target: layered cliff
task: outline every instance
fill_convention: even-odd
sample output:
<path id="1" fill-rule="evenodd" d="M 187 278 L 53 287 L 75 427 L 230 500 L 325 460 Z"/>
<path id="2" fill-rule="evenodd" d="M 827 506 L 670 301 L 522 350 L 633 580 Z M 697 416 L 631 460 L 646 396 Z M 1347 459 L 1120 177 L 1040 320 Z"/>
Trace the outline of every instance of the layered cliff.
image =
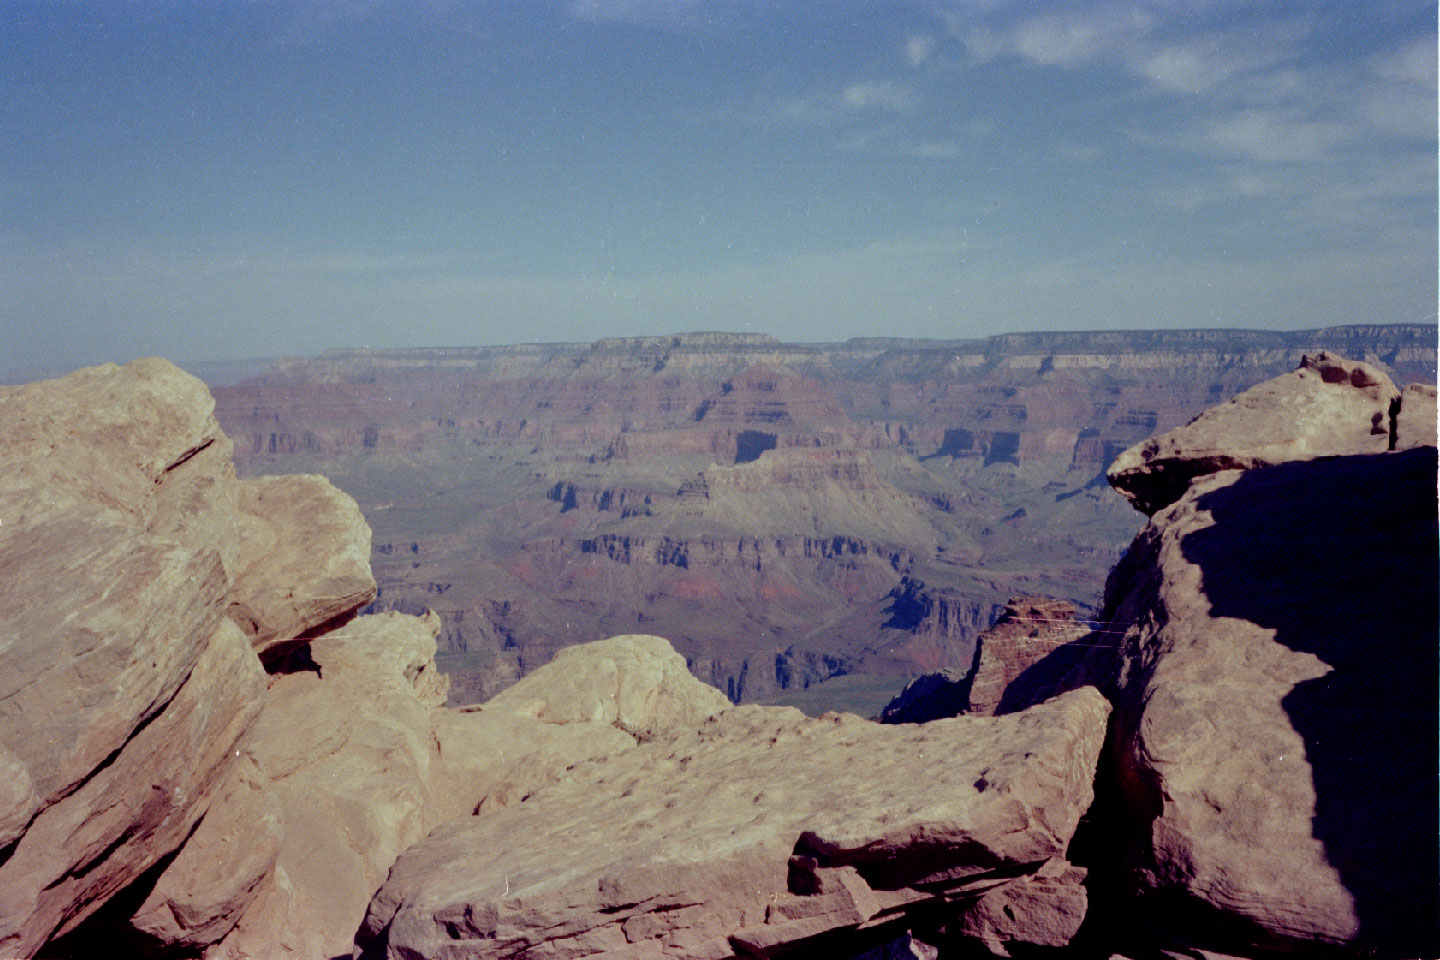
<path id="1" fill-rule="evenodd" d="M 1046 595 L 1070 601 L 1087 616 L 1139 520 L 1108 487 L 1102 473 L 1119 452 L 1297 364 L 1303 352 L 1338 348 L 1404 380 L 1434 380 L 1434 327 L 1371 325 L 1285 333 L 1222 330 L 1032 334 L 959 341 L 856 340 L 841 344 L 785 344 L 760 335 L 692 334 L 555 345 L 391 351 L 340 351 L 284 361 L 266 376 L 217 390 L 219 417 L 235 440 L 242 474 L 320 470 L 357 497 L 376 533 L 377 610 L 438 611 L 442 621 L 440 660 L 457 704 L 491 695 L 568 643 L 634 630 L 668 635 L 699 672 L 744 702 L 789 698 L 809 684 L 816 702 L 873 713 L 915 672 L 970 665 L 976 637 L 1011 596 Z M 938 617 L 903 628 L 906 582 L 919 582 Z M 873 696 L 826 695 L 825 679 L 857 673 L 870 679 Z M 858 545 L 842 557 L 814 555 L 816 541 Z"/>

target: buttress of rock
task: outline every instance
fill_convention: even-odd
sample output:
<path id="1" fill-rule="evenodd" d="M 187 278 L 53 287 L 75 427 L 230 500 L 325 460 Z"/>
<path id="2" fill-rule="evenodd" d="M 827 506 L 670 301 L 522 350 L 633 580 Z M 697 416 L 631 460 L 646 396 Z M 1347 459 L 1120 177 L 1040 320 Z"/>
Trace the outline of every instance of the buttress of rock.
<path id="1" fill-rule="evenodd" d="M 1091 797 L 1091 783 L 1110 708 L 1095 690 L 1085 688 L 1008 718 L 954 718 L 920 726 L 884 726 L 842 713 L 808 719 L 792 708 L 733 706 L 693 731 L 677 730 L 597 763 L 578 765 L 562 779 L 534 791 L 525 802 L 444 824 L 401 856 L 373 902 L 358 942 L 367 956 L 503 957 L 582 956 L 614 950 L 617 956 L 694 958 L 757 955 L 822 946 L 827 935 L 843 935 L 852 944 L 916 911 L 963 923 L 970 900 L 987 890 L 1034 881 L 1034 909 L 1053 916 L 1056 897 L 1072 905 L 1068 934 L 1051 925 L 1044 942 L 1068 942 L 1084 914 L 1083 871 L 1067 870 L 1062 861 L 1070 838 Z M 973 936 L 1035 943 L 1025 929 L 1000 930 L 975 914 Z"/>

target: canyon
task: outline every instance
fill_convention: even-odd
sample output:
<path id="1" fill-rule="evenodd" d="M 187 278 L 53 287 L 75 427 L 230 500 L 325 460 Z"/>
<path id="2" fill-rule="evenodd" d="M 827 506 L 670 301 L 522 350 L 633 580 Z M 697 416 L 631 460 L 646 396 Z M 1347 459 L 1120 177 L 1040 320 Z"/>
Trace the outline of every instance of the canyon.
<path id="1" fill-rule="evenodd" d="M 566 646 L 483 703 L 446 707 L 449 679 L 437 669 L 439 616 L 365 611 L 377 591 L 367 563 L 372 537 L 355 500 L 317 475 L 239 477 L 205 385 L 162 359 L 103 367 L 0 392 L 0 777 L 0 953 L 19 957 L 380 958 L 601 958 L 619 960 L 836 957 L 857 960 L 1027 956 L 1152 958 L 1415 957 L 1440 953 L 1440 861 L 1434 847 L 1440 548 L 1434 384 L 1396 385 L 1381 368 L 1320 351 L 1182 425 L 1120 451 L 1104 474 L 1124 506 L 1147 519 L 1109 575 L 1092 617 L 1062 598 L 1015 596 L 976 641 L 969 669 L 946 668 L 912 682 L 878 722 L 834 710 L 813 718 L 790 706 L 734 705 L 661 636 L 632 634 Z"/>
<path id="2" fill-rule="evenodd" d="M 356 498 L 374 534 L 372 562 L 379 594 L 370 608 L 440 616 L 439 662 L 455 705 L 483 700 L 549 660 L 562 647 L 617 634 L 652 633 L 669 637 L 696 675 L 738 702 L 791 703 L 814 714 L 835 707 L 873 715 L 912 677 L 929 671 L 969 669 L 978 636 L 1016 595 L 1068 600 L 1082 619 L 1096 614 L 1105 577 L 1136 532 L 1139 519 L 1103 478 L 1119 452 L 1297 364 L 1304 353 L 1327 349 L 1366 361 L 1400 381 L 1435 381 L 1434 325 L 1360 325 L 1296 332 L 1213 330 L 1015 334 L 979 340 L 930 341 L 872 338 L 829 344 L 786 344 L 761 334 L 696 333 L 569 344 L 410 350 L 342 350 L 277 361 L 266 371 L 208 365 L 219 421 L 232 440 L 241 476 L 319 472 Z"/>

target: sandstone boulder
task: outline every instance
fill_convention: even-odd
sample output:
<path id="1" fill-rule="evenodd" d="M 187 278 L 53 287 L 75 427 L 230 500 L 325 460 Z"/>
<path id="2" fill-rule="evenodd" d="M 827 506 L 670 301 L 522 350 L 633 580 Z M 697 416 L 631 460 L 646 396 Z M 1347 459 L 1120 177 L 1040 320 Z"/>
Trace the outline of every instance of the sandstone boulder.
<path id="1" fill-rule="evenodd" d="M 1106 473 L 1113 487 L 1148 516 L 1177 500 L 1197 477 L 1229 469 L 1246 469 L 1319 457 L 1383 452 L 1389 449 L 1391 404 L 1400 393 L 1386 375 L 1370 365 L 1321 353 L 1304 359 L 1297 370 L 1258 385 L 1205 412 L 1186 425 L 1132 447 L 1117 457 Z"/>
<path id="2" fill-rule="evenodd" d="M 445 710 L 446 683 L 433 663 L 439 618 L 387 613 L 362 617 L 310 641 L 314 669 L 274 677 L 247 749 L 247 764 L 231 789 L 222 792 L 205 820 L 129 922 L 143 943 L 166 949 L 204 949 L 211 959 L 288 955 L 323 960 L 348 951 L 367 904 L 399 853 L 446 819 L 469 813 L 478 805 L 501 808 L 585 759 L 630 750 L 637 742 L 621 725 L 654 734 L 670 724 L 696 725 L 729 701 L 684 672 L 684 661 L 659 637 L 623 637 L 570 649 L 499 699 L 465 712 Z"/>
<path id="3" fill-rule="evenodd" d="M 377 589 L 369 567 L 371 532 L 355 501 L 319 475 L 294 475 L 250 478 L 239 482 L 237 496 L 241 510 L 238 572 L 230 598 L 229 615 L 243 628 L 262 657 L 270 661 L 303 643 L 308 631 L 321 630 L 372 601 Z"/>
<path id="4" fill-rule="evenodd" d="M 261 790 L 234 794 L 235 808 L 216 811 L 237 827 L 264 818 L 273 803 L 280 831 L 275 867 L 258 886 L 249 872 L 236 871 L 229 861 L 235 845 L 249 842 L 243 833 L 196 836 L 171 871 L 187 865 L 187 872 L 161 880 L 161 887 L 194 887 L 196 876 L 184 861 L 211 864 L 211 873 L 197 876 L 218 891 L 228 883 L 233 894 L 208 898 L 215 912 L 205 926 L 227 921 L 233 928 L 210 957 L 291 956 L 325 959 L 345 950 L 370 898 L 396 856 L 438 822 L 428 784 L 437 756 L 430 716 L 444 699 L 443 682 L 437 682 L 433 661 L 438 620 L 389 613 L 359 618 L 312 641 L 310 651 L 319 672 L 303 671 L 274 677 L 249 746 L 266 780 Z M 243 912 L 220 912 L 244 886 L 255 903 Z"/>
<path id="5" fill-rule="evenodd" d="M 6 785 L 0 793 L 0 955 L 31 955 L 47 940 L 75 926 L 106 899 L 174 850 L 201 817 L 259 706 L 264 676 L 239 631 L 222 619 L 237 557 L 235 482 L 228 444 L 211 414 L 213 404 L 203 384 L 162 360 L 86 369 L 64 378 L 0 391 L 0 609 L 0 757 Z"/>
<path id="6" fill-rule="evenodd" d="M 1113 754 L 1128 840 L 1128 884 L 1145 894 L 1139 911 L 1179 943 L 1243 955 L 1270 949 L 1386 956 L 1440 956 L 1434 834 L 1436 730 L 1437 540 L 1434 448 L 1316 460 L 1313 446 L 1295 448 L 1301 458 L 1254 471 L 1224 470 L 1196 479 L 1178 501 L 1158 511 L 1106 588 L 1113 628 L 1124 632 L 1116 668 Z M 1301 423 L 1301 436 L 1321 437 L 1322 422 Z M 1244 433 L 1234 442 L 1251 450 Z"/>
<path id="7" fill-rule="evenodd" d="M 883 726 L 839 713 L 812 720 L 789 708 L 732 707 L 692 731 L 658 737 L 600 763 L 581 764 L 511 806 L 444 824 L 401 856 L 372 903 L 357 943 L 367 956 L 528 957 L 604 955 L 691 958 L 760 955 L 903 922 L 907 910 L 921 903 L 955 918 L 962 910 L 947 906 L 1061 857 L 1090 796 L 1094 765 L 1104 734 L 1109 705 L 1092 689 L 1083 689 L 1009 718 L 954 718 L 920 726 Z"/>
<path id="8" fill-rule="evenodd" d="M 174 859 L 165 868 L 128 922 L 134 932 L 130 939 L 143 949 L 188 950 L 203 948 L 224 938 L 252 905 L 274 870 L 281 840 L 281 812 L 268 780 L 250 751 L 244 751 L 217 792 L 208 813 Z"/>

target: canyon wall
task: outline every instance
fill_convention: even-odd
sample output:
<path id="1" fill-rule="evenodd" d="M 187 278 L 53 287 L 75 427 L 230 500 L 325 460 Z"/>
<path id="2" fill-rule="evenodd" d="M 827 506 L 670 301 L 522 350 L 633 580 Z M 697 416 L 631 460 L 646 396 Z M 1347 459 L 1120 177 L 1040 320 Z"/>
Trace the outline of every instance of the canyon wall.
<path id="1" fill-rule="evenodd" d="M 698 675 L 739 701 L 786 702 L 808 687 L 807 710 L 834 706 L 874 713 L 916 673 L 970 667 L 976 638 L 1013 596 L 1042 595 L 1069 600 L 1082 616 L 1094 614 L 1104 578 L 1140 521 L 1111 490 L 1102 473 L 1120 451 L 1297 364 L 1304 352 L 1336 348 L 1405 380 L 1434 381 L 1436 331 L 1432 325 L 1367 325 L 1292 332 L 1214 330 L 1016 334 L 982 340 L 920 341 L 874 338 L 835 344 L 788 344 L 757 334 L 689 334 L 569 344 L 381 351 L 341 350 L 278 362 L 267 374 L 216 390 L 218 418 L 234 441 L 241 475 L 322 471 L 358 500 L 374 532 L 375 610 L 436 611 L 442 619 L 439 662 L 452 679 L 452 703 L 483 700 L 568 645 L 617 633 L 654 632 L 670 637 Z"/>
<path id="2" fill-rule="evenodd" d="M 436 658 L 439 617 L 360 612 L 374 590 L 365 561 L 370 535 L 354 501 L 317 476 L 238 479 L 203 385 L 159 360 L 0 391 L 0 637 L 0 951 L 13 956 L 386 957 L 899 957 L 1050 956 L 1419 957 L 1440 949 L 1433 829 L 1439 569 L 1434 385 L 1396 386 L 1380 368 L 1319 353 L 1182 426 L 1127 449 L 1109 467 L 1110 483 L 1149 519 L 1109 577 L 1102 609 L 1082 618 L 1067 601 L 1019 597 L 981 637 L 967 675 L 967 716 L 885 725 L 837 712 L 810 719 L 790 707 L 733 706 L 659 636 L 629 636 L 565 647 L 482 705 L 448 709 Z M 960 616 L 906 574 L 888 592 L 887 615 L 916 642 Z M 677 558 L 681 546 L 611 542 L 605 551 Z M 715 550 L 728 566 L 752 563 L 757 547 L 723 541 Z M 852 555 L 856 545 L 816 538 L 812 559 Z M 869 493 L 866 470 L 843 466 L 846 497 Z M 794 467 L 831 477 L 848 456 Z M 767 490 L 741 478 L 746 497 Z"/>

